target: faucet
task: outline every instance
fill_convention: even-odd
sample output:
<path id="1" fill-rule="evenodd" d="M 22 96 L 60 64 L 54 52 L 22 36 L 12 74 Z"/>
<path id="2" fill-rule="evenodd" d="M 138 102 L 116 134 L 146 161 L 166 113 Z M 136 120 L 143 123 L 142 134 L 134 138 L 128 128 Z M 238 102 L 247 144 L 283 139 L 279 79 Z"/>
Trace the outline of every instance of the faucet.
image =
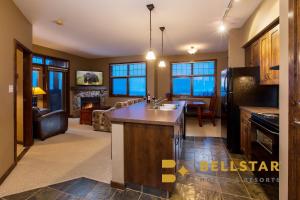
<path id="1" fill-rule="evenodd" d="M 160 103 L 166 100 L 165 98 L 160 98 L 162 99 L 156 98 L 154 98 L 153 101 L 153 108 L 155 109 L 159 109 L 159 107 Z"/>

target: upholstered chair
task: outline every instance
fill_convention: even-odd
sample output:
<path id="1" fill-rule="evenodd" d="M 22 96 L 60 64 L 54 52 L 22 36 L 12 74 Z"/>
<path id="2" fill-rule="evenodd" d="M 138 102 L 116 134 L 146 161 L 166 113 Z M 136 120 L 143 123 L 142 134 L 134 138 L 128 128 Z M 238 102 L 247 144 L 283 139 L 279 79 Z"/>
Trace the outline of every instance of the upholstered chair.
<path id="1" fill-rule="evenodd" d="M 111 108 L 107 110 L 94 110 L 92 115 L 93 123 L 93 129 L 96 131 L 111 132 L 111 122 L 107 114 L 111 111 L 115 109 L 113 106 L 112 108 Z"/>
<path id="2" fill-rule="evenodd" d="M 137 103 L 139 102 L 139 99 L 135 99 L 133 100 L 135 105 Z"/>
<path id="3" fill-rule="evenodd" d="M 118 109 L 123 107 L 123 102 L 118 102 L 117 103 L 116 102 L 114 106 L 117 110 Z"/>
<path id="4" fill-rule="evenodd" d="M 129 106 L 134 104 L 134 100 L 129 100 L 127 101 L 128 105 Z"/>

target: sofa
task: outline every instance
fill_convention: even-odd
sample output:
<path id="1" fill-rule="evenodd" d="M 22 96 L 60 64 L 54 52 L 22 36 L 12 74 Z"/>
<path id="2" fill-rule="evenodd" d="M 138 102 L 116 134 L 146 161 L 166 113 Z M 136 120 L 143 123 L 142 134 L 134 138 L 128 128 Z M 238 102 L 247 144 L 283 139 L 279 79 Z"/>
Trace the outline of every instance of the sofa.
<path id="1" fill-rule="evenodd" d="M 41 140 L 44 140 L 48 138 L 56 135 L 65 133 L 67 131 L 68 127 L 68 117 L 65 111 L 61 110 L 59 110 L 51 112 L 47 109 L 41 109 L 34 107 L 33 110 L 33 132 L 34 138 L 37 138 Z"/>
<path id="2" fill-rule="evenodd" d="M 134 104 L 144 101 L 143 97 L 138 99 L 133 99 L 122 102 L 119 102 L 115 103 L 113 107 L 107 110 L 94 110 L 92 114 L 92 121 L 93 129 L 96 131 L 111 132 L 111 122 L 108 116 L 108 113 L 116 109 L 118 109 L 133 105 Z"/>

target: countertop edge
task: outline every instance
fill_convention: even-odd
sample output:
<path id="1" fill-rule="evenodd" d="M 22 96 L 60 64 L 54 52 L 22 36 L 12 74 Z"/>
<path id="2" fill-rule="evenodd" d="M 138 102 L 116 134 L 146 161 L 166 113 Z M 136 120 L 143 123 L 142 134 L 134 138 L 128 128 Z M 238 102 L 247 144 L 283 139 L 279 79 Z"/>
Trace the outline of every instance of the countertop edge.
<path id="1" fill-rule="evenodd" d="M 269 107 L 263 107 L 247 106 L 240 106 L 240 108 L 239 106 L 240 110 L 246 111 L 252 113 L 263 113 L 265 112 L 270 113 L 274 113 L 279 114 L 279 108 Z"/>

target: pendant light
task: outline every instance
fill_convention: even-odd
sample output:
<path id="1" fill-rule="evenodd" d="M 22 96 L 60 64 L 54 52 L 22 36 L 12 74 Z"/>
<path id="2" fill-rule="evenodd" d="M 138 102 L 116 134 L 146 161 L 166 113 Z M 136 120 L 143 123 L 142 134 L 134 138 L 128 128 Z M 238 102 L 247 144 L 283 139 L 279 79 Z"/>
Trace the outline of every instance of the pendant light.
<path id="1" fill-rule="evenodd" d="M 165 28 L 166 27 L 160 27 L 160 29 L 162 33 L 162 42 L 161 55 L 162 59 L 160 61 L 158 66 L 161 68 L 165 68 L 166 66 L 166 62 L 164 60 L 164 36 L 163 38 L 164 34 L 163 36 Z"/>
<path id="2" fill-rule="evenodd" d="M 147 7 L 150 12 L 150 48 L 148 52 L 147 51 L 146 59 L 149 60 L 155 60 L 156 58 L 155 54 L 152 49 L 152 10 L 154 9 L 154 5 L 152 4 L 148 4 Z"/>

